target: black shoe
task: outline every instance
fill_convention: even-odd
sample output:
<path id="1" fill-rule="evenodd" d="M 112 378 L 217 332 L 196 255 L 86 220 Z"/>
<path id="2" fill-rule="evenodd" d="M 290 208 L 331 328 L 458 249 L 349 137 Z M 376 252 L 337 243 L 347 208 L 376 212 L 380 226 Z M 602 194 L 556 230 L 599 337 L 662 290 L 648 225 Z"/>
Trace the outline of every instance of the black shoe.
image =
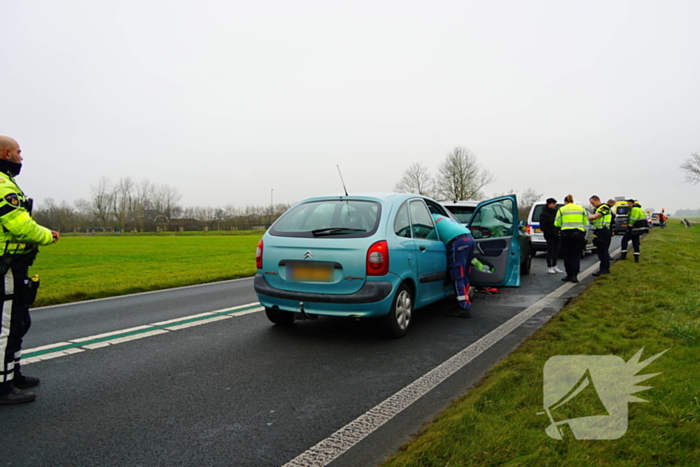
<path id="1" fill-rule="evenodd" d="M 0 396 L 0 405 L 7 405 L 20 404 L 33 401 L 36 399 L 36 394 L 32 392 L 24 391 L 20 390 L 14 387 L 12 391 L 8 395 Z"/>
<path id="2" fill-rule="evenodd" d="M 38 386 L 40 384 L 40 380 L 38 377 L 26 376 L 23 375 L 18 378 L 15 378 L 13 382 L 15 387 L 18 389 L 26 389 L 32 387 Z"/>
<path id="3" fill-rule="evenodd" d="M 637 263 L 639 262 L 640 256 L 641 255 L 634 255 L 634 262 Z"/>
<path id="4" fill-rule="evenodd" d="M 574 283 L 578 283 L 579 282 L 577 278 L 575 277 L 573 278 L 572 279 L 571 277 L 570 282 Z"/>
<path id="5" fill-rule="evenodd" d="M 562 278 L 561 280 L 565 282 L 568 282 L 572 280 L 567 276 L 567 277 Z"/>
<path id="6" fill-rule="evenodd" d="M 455 308 L 455 309 L 448 311 L 448 316 L 452 317 L 465 318 L 471 318 L 471 312 L 469 309 Z"/>
<path id="7" fill-rule="evenodd" d="M 606 270 L 603 270 L 599 273 L 602 275 L 606 274 L 610 274 L 610 270 L 608 269 L 604 269 Z"/>
<path id="8" fill-rule="evenodd" d="M 597 277 L 604 273 L 600 270 L 597 271 L 593 273 L 591 274 L 596 277 Z"/>

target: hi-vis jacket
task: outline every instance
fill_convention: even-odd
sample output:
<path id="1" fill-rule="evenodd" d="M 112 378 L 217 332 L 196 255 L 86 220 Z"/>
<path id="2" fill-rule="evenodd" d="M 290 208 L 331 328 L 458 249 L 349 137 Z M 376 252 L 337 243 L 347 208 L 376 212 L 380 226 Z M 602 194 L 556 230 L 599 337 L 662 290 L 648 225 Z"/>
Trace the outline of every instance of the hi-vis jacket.
<path id="1" fill-rule="evenodd" d="M 6 173 L 0 172 L 0 224 L 2 228 L 0 235 L 0 256 L 5 250 L 11 254 L 21 254 L 32 249 L 34 245 L 49 245 L 54 241 L 50 230 L 37 224 L 31 217 L 28 207 L 27 199 L 12 177 Z"/>
<path id="2" fill-rule="evenodd" d="M 562 231 L 567 230 L 578 229 L 585 232 L 585 225 L 588 225 L 587 213 L 583 207 L 574 203 L 568 203 L 561 207 L 557 212 L 554 223 L 555 227 L 560 227 Z"/>
<path id="3" fill-rule="evenodd" d="M 638 206 L 634 206 L 630 211 L 628 217 L 628 224 L 631 231 L 633 235 L 636 235 L 648 232 L 648 226 L 646 222 L 639 222 L 643 220 L 646 221 L 646 215 L 642 209 Z"/>
<path id="4" fill-rule="evenodd" d="M 595 230 L 608 229 L 611 223 L 612 218 L 611 209 L 607 204 L 603 203 L 596 210 L 596 214 L 601 214 L 601 217 L 597 218 L 592 221 L 593 226 Z"/>

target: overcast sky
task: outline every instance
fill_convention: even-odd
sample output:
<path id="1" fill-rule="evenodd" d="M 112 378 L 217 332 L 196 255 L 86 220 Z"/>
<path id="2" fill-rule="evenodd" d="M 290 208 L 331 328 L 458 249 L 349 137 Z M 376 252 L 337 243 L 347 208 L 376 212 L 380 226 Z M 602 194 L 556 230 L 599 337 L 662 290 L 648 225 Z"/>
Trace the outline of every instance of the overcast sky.
<path id="1" fill-rule="evenodd" d="M 488 195 L 530 188 L 559 200 L 569 193 L 584 204 L 590 195 L 637 197 L 645 208 L 666 209 L 700 208 L 700 186 L 686 183 L 679 165 L 700 147 L 700 1 L 628 1 L 373 1 L 296 0 L 292 1 L 0 0 L 0 133 L 18 139 L 26 161 L 18 181 L 26 193 L 40 203 L 48 197 L 69 202 L 90 196 L 100 177 L 144 179 L 178 188 L 183 206 L 264 205 L 294 202 L 313 196 L 343 191 L 336 166 L 340 166 L 349 193 L 392 191 L 408 166 L 418 161 L 434 172 L 454 146 L 468 147 L 497 179 L 484 190 Z"/>

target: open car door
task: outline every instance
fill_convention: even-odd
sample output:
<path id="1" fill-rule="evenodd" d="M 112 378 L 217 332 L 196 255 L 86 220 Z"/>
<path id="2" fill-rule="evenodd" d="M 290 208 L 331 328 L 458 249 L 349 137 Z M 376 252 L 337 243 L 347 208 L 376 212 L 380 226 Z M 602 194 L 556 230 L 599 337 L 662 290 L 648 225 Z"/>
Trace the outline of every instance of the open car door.
<path id="1" fill-rule="evenodd" d="M 517 203 L 515 195 L 508 195 L 481 202 L 477 206 L 470 220 L 468 225 L 475 240 L 475 257 L 484 264 L 491 268 L 493 272 L 485 272 L 473 267 L 470 276 L 471 284 L 479 286 L 505 286 L 516 287 L 520 285 L 520 237 Z"/>

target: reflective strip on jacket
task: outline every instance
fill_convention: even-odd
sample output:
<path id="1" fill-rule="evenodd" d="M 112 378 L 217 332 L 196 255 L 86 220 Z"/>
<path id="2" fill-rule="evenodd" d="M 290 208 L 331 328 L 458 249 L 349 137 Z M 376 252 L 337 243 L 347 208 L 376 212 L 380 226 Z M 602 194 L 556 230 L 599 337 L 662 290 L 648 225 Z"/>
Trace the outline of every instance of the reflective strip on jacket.
<path id="1" fill-rule="evenodd" d="M 569 230 L 578 229 L 585 232 L 585 225 L 588 225 L 587 213 L 583 207 L 574 203 L 564 204 L 558 211 L 554 223 L 554 225 L 561 228 L 561 230 Z"/>
<path id="2" fill-rule="evenodd" d="M 630 210 L 629 217 L 629 226 L 630 230 L 633 235 L 640 235 L 648 232 L 649 230 L 648 222 L 645 214 L 643 210 L 639 207 L 635 206 Z"/>
<path id="3" fill-rule="evenodd" d="M 596 210 L 595 214 L 601 214 L 601 216 L 593 220 L 592 223 L 594 229 L 607 229 L 610 225 L 612 217 L 610 207 L 605 204 L 601 204 Z"/>
<path id="4" fill-rule="evenodd" d="M 634 226 L 635 222 L 642 219 L 646 219 L 646 215 L 643 210 L 639 207 L 635 206 L 630 210 L 628 220 L 630 221 L 628 222 L 630 226 Z"/>
<path id="5" fill-rule="evenodd" d="M 0 171 L 0 225 L 2 225 L 2 232 L 0 232 L 0 247 L 4 251 L 9 240 L 8 252 L 12 254 L 21 254 L 33 248 L 33 245 L 48 245 L 53 243 L 53 237 L 50 230 L 37 224 L 32 218 L 27 208 L 27 201 L 25 195 L 10 176 Z"/>

